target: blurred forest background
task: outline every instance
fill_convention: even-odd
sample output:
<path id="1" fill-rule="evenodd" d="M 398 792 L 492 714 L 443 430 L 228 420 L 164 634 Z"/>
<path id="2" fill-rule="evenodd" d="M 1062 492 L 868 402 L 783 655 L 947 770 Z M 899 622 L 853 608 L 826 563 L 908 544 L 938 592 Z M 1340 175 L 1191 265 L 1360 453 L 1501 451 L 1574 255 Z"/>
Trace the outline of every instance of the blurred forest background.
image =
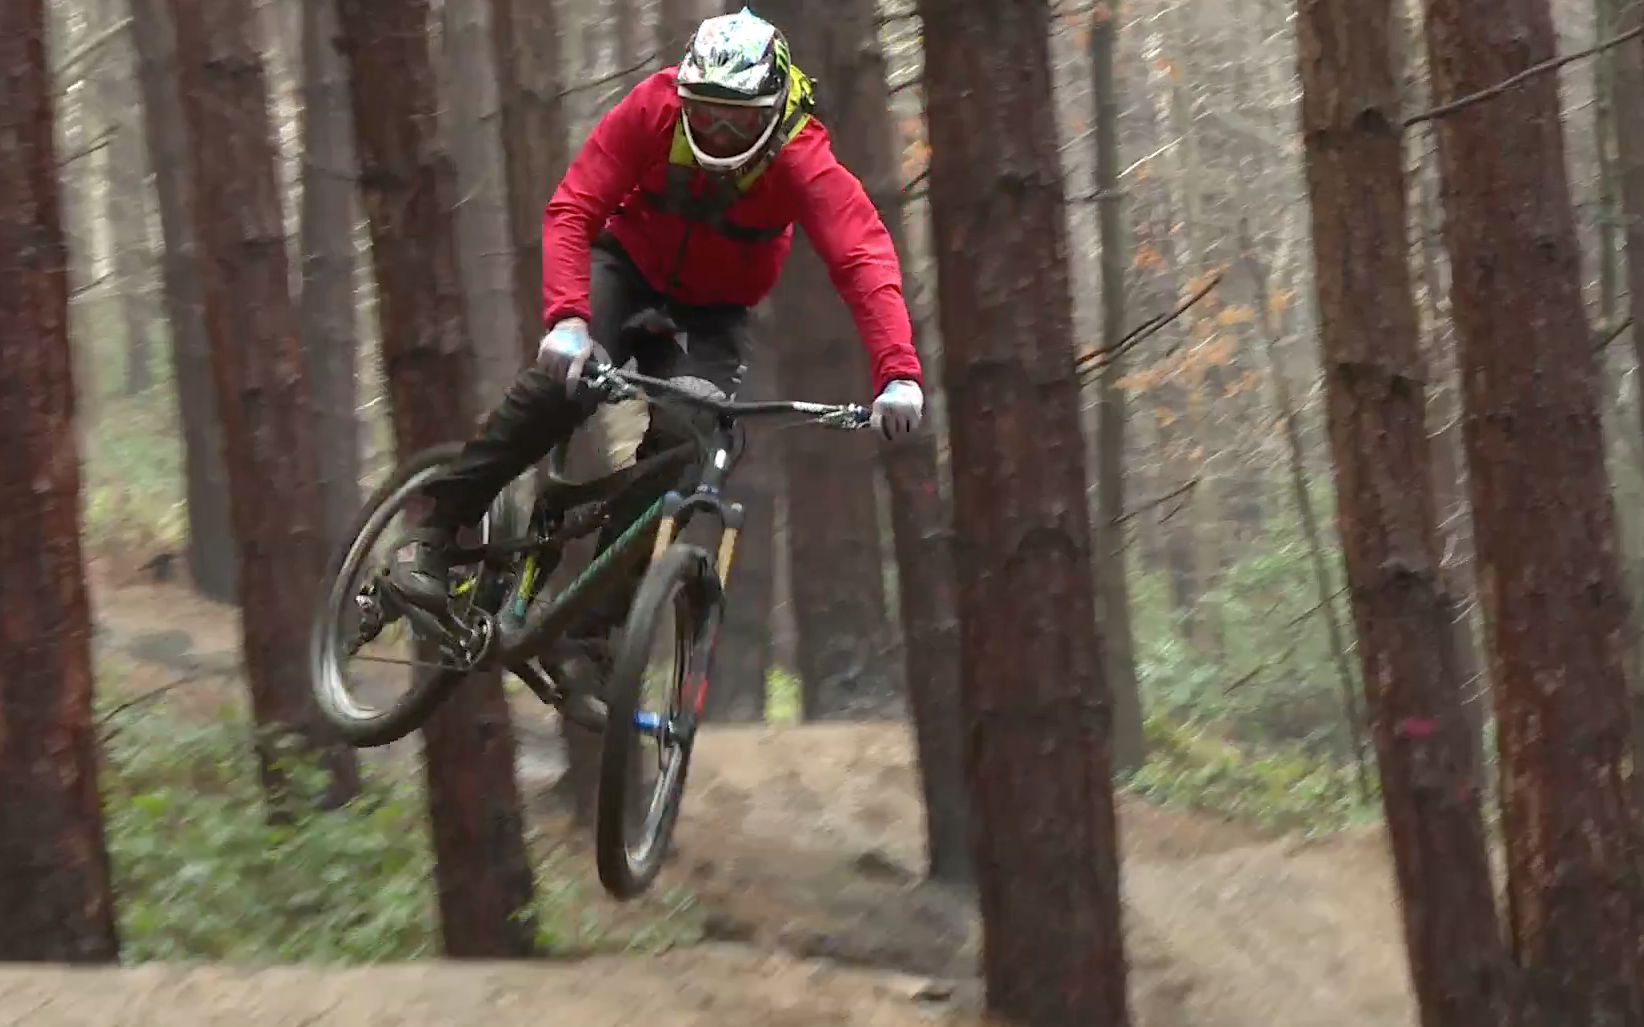
<path id="1" fill-rule="evenodd" d="M 1416 996 L 1431 1010 L 1435 926 L 1397 933 L 1446 892 L 1443 869 L 1387 871 L 1384 853 L 1504 850 L 1509 876 L 1530 864 L 1511 839 L 1540 813 L 1511 797 L 1538 773 L 1575 808 L 1614 770 L 1638 841 L 1635 758 L 1644 705 L 1632 656 L 1644 607 L 1644 334 L 1633 325 L 1644 287 L 1644 122 L 1637 0 L 1514 0 L 1512 26 L 1472 36 L 1491 4 L 1445 0 L 1417 3 L 1238 0 L 1012 3 L 1009 19 L 979 0 L 752 4 L 790 35 L 797 65 L 820 80 L 821 118 L 896 234 L 927 376 L 931 429 L 897 450 L 817 432 L 755 432 L 734 484 L 749 509 L 710 714 L 727 733 L 705 743 L 679 868 L 643 903 L 618 909 L 597 898 L 585 866 L 591 741 L 493 681 L 440 717 L 514 716 L 510 742 L 448 725 L 426 739 L 292 773 L 321 800 L 270 824 L 247 722 L 307 717 L 273 663 L 300 664 L 309 611 L 283 548 L 293 496 L 305 496 L 326 549 L 341 544 L 363 497 L 399 456 L 390 380 L 446 344 L 408 330 L 437 324 L 436 297 L 459 291 L 472 353 L 443 437 L 462 436 L 501 393 L 540 334 L 540 209 L 591 126 L 641 76 L 679 58 L 703 0 L 49 0 L 45 8 L 68 280 L 105 825 L 123 958 L 341 960 L 673 948 L 727 936 L 940 977 L 973 972 L 973 885 L 985 920 L 1007 908 L 986 877 L 1030 869 L 976 864 L 965 808 L 1018 839 L 975 743 L 991 710 L 1032 732 L 1071 700 L 1103 705 L 1089 760 L 1121 793 L 1133 1000 L 1147 1023 L 1193 1003 L 1238 1009 L 1249 968 L 1193 966 L 1201 998 L 1164 997 L 1194 933 L 1299 959 L 1330 979 L 1340 1023 L 1413 1023 L 1396 952 L 1409 940 Z M 751 396 L 866 402 L 866 365 L 821 265 L 802 243 L 761 318 Z M 1365 936 L 1339 942 L 1365 980 L 1318 968 L 1338 948 L 1292 923 L 1255 942 L 1193 920 L 1194 907 L 1249 916 L 1185 882 L 1274 869 L 1274 904 L 1368 888 Z M 1014 558 L 1085 570 L 1045 577 L 1046 597 L 1095 616 L 1015 639 L 1020 678 L 975 670 L 987 610 L 1012 624 L 1044 606 Z M 855 883 L 829 890 L 836 868 L 777 887 L 786 855 L 727 841 L 786 806 L 777 836 L 814 814 Z M 1535 169 L 1531 183 L 1481 163 L 1475 180 L 1521 200 L 1522 237 L 1467 187 L 1467 156 L 1481 137 Z M 631 456 L 644 411 L 605 409 L 573 458 L 584 471 Z M 1067 523 L 1054 472 L 1070 452 L 1083 459 L 1079 543 L 1029 552 L 1032 525 Z M 1502 721 L 1530 680 L 1572 682 L 1566 720 Z M 1579 938 L 1529 898 L 1515 883 L 1512 937 Z M 1050 741 L 1012 786 L 1075 807 L 1084 786 L 1049 779 Z M 1554 56 L 1591 51 L 1452 114 L 1434 109 Z M 1487 338 L 1545 393 L 1488 392 Z M 1073 374 L 1082 442 L 1054 433 L 1056 376 Z M 1041 1016 L 989 967 L 990 1001 L 1027 1022 L 1099 1022 Z M 1253 854 L 1251 867 L 1201 860 L 1167 878 L 1174 845 Z M 1481 495 L 1495 502 L 1495 551 L 1531 561 L 1481 561 L 1474 528 Z M 1341 841 L 1331 876 L 1273 839 Z M 239 605 L 268 601 L 264 648 L 242 647 Z M 1601 452 L 1555 446 L 1586 419 L 1602 424 Z M 1462 25 L 1449 64 L 1428 58 L 1435 23 Z M 1098 819 L 1066 852 L 1113 851 Z M 851 804 L 851 816 L 807 812 L 799 795 Z M 1525 639 L 1567 636 L 1592 663 Z M 1435 731 L 1457 747 L 1400 748 Z M 1518 489 L 1508 458 L 1546 487 Z M 476 842 L 500 817 L 511 840 Z M 1158 913 L 1175 889 L 1181 920 Z"/>

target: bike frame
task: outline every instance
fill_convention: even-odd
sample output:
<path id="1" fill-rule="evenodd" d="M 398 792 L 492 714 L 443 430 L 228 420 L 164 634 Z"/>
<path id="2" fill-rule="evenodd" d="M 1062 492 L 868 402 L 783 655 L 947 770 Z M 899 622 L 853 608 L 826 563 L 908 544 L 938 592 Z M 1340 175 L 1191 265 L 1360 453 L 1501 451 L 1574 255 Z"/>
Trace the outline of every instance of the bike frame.
<path id="1" fill-rule="evenodd" d="M 788 414 L 810 416 L 825 424 L 848 429 L 865 426 L 868 412 L 859 407 L 783 401 L 740 403 L 702 397 L 668 382 L 607 367 L 592 368 L 588 383 L 607 404 L 648 392 L 649 398 L 674 400 L 713 413 L 716 426 L 704 442 L 686 443 L 644 460 L 644 471 L 629 470 L 637 481 L 688 467 L 696 456 L 701 467 L 689 492 L 671 489 L 655 501 L 566 587 L 551 597 L 538 594 L 530 598 L 522 624 L 499 618 L 496 641 L 484 663 L 510 668 L 535 690 L 538 684 L 528 664 L 555 644 L 573 619 L 645 554 L 645 538 L 656 529 L 649 557 L 654 561 L 675 541 L 681 528 L 699 514 L 708 514 L 717 524 L 713 554 L 719 592 L 711 598 L 709 621 L 700 637 L 707 649 L 692 656 L 710 662 L 722 605 L 722 588 L 730 572 L 745 513 L 741 504 L 726 501 L 723 491 L 729 474 L 737 421 L 744 416 Z M 527 595 L 537 568 L 537 553 L 532 553 L 510 598 Z M 699 710 L 705 694 L 707 662 L 692 662 L 703 669 L 692 703 Z M 609 501 L 623 489 L 594 501 Z M 597 491 L 600 482 L 589 483 Z"/>

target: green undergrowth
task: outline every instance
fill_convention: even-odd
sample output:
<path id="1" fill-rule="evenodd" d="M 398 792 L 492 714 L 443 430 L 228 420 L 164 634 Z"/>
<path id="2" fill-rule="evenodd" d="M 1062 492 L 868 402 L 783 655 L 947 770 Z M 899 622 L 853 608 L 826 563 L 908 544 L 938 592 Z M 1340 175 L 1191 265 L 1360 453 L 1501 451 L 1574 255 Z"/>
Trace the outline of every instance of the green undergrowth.
<path id="1" fill-rule="evenodd" d="M 794 725 L 800 723 L 802 711 L 801 681 L 798 676 L 786 668 L 774 666 L 767 673 L 765 715 L 767 723 L 782 725 Z"/>
<path id="2" fill-rule="evenodd" d="M 1205 725 L 1171 721 L 1156 715 L 1148 718 L 1145 729 L 1148 749 L 1147 761 L 1128 781 L 1129 790 L 1158 804 L 1220 814 L 1276 831 L 1322 834 L 1376 822 L 1382 812 L 1373 790 L 1368 803 L 1361 797 L 1353 768 L 1323 760 L 1299 746 L 1273 747 L 1257 753 L 1225 740 Z"/>
<path id="3" fill-rule="evenodd" d="M 156 390 L 140 398 L 105 398 L 94 427 L 83 440 L 83 526 L 90 543 L 140 552 L 152 548 L 180 548 L 187 532 L 180 444 L 174 406 L 167 390 Z"/>
<path id="4" fill-rule="evenodd" d="M 207 722 L 192 722 L 158 704 L 120 712 L 106 729 L 105 762 L 101 782 L 124 954 L 127 961 L 182 960 L 360 963 L 434 956 L 438 951 L 437 919 L 425 801 L 413 775 L 370 765 L 361 795 L 340 811 L 301 813 L 291 825 L 272 824 L 265 818 L 247 722 L 237 710 Z M 688 892 L 660 888 L 643 901 L 618 907 L 600 892 L 581 856 L 556 856 L 538 860 L 536 899 L 539 947 L 546 953 L 663 949 L 701 940 L 699 912 Z M 292 767 L 297 788 L 315 788 L 319 783 L 315 770 Z"/>

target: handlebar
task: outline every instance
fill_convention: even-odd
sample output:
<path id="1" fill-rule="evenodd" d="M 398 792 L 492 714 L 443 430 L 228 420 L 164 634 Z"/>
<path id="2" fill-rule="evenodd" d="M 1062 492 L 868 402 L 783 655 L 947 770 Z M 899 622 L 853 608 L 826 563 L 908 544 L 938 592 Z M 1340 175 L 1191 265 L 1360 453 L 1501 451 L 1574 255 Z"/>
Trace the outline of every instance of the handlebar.
<path id="1" fill-rule="evenodd" d="M 869 426 L 871 416 L 869 409 L 856 404 L 834 405 L 800 401 L 769 401 L 739 402 L 701 394 L 689 387 L 670 381 L 623 370 L 608 363 L 596 363 L 590 359 L 582 375 L 583 386 L 593 391 L 603 403 L 614 403 L 633 398 L 665 398 L 723 416 L 732 417 L 790 414 L 803 416 L 820 425 L 841 430 L 857 430 Z"/>

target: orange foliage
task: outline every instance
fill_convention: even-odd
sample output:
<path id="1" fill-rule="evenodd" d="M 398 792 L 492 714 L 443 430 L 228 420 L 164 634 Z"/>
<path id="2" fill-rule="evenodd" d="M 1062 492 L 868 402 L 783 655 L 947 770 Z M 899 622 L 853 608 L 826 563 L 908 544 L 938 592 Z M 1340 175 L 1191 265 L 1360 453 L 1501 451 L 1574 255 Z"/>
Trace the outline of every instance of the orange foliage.
<path id="1" fill-rule="evenodd" d="M 911 180 L 925 170 L 929 159 L 929 145 L 922 140 L 915 139 L 907 143 L 903 150 L 902 161 L 902 169 L 904 180 Z"/>
<path id="2" fill-rule="evenodd" d="M 1161 255 L 1148 242 L 1143 241 L 1137 248 L 1132 260 L 1132 267 L 1141 270 L 1161 271 L 1167 269 L 1167 264 Z"/>
<path id="3" fill-rule="evenodd" d="M 1261 384 L 1261 377 L 1259 373 L 1253 370 L 1245 370 L 1237 380 L 1229 384 L 1227 391 L 1227 395 L 1258 390 Z"/>

